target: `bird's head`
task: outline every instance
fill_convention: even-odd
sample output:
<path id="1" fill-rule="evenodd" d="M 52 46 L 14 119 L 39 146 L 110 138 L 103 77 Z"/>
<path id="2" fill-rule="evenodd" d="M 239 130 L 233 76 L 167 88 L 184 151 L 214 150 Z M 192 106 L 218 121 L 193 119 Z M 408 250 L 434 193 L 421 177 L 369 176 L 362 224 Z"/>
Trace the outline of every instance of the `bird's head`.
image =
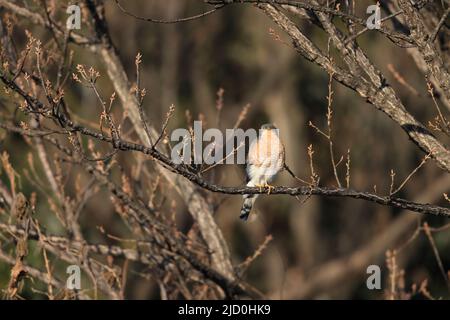
<path id="1" fill-rule="evenodd" d="M 276 130 L 277 128 L 274 124 L 268 123 L 267 124 L 263 124 L 261 127 L 262 130 Z"/>

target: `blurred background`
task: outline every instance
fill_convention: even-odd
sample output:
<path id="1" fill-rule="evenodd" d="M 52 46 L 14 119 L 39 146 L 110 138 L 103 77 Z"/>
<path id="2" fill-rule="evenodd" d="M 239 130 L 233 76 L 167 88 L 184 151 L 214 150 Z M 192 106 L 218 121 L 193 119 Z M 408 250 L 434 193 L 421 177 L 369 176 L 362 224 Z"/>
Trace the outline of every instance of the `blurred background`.
<path id="1" fill-rule="evenodd" d="M 106 12 L 112 37 L 131 80 L 135 77 L 135 58 L 138 52 L 142 53 L 141 84 L 147 91 L 144 108 L 150 122 L 157 128 L 161 128 L 170 106 L 175 105 L 175 113 L 168 124 L 168 133 L 177 128 L 187 128 L 192 120 L 202 120 L 205 128 L 231 128 L 245 112 L 239 127 L 256 129 L 266 122 L 276 123 L 285 145 L 287 165 L 300 177 L 310 180 L 310 161 L 307 150 L 310 144 L 313 148 L 314 167 L 323 186 L 336 186 L 331 163 L 328 141 L 309 125 L 309 121 L 322 130 L 327 131 L 327 101 L 329 77 L 323 70 L 303 59 L 280 29 L 258 9 L 251 5 L 232 5 L 206 17 L 189 22 L 173 24 L 156 24 L 137 20 L 124 14 L 113 1 L 107 1 Z M 213 205 L 215 218 L 225 237 L 235 264 L 241 263 L 259 247 L 270 234 L 273 238 L 248 270 L 245 278 L 269 297 L 277 299 L 313 298 L 318 299 L 384 299 L 389 297 L 391 276 L 395 277 L 397 298 L 449 298 L 449 291 L 428 236 L 419 227 L 426 221 L 433 229 L 444 226 L 448 221 L 441 218 L 431 218 L 354 199 L 315 197 L 304 199 L 281 195 L 259 197 L 250 221 L 245 223 L 238 219 L 242 197 L 204 192 Z M 393 169 L 396 187 L 421 163 L 425 154 L 412 143 L 400 127 L 354 92 L 332 81 L 333 137 L 335 159 L 344 158 L 338 167 L 339 178 L 345 182 L 347 155 L 350 156 L 350 188 L 358 190 L 375 192 L 381 195 L 389 194 Z M 427 91 L 426 81 L 407 51 L 396 46 L 375 32 L 367 32 L 357 40 L 369 57 L 385 75 L 410 113 L 425 124 L 437 115 Z M 430 159 L 408 182 L 397 196 L 411 200 L 447 205 L 442 193 L 450 191 L 450 177 Z M 141 16 L 162 19 L 173 19 L 199 13 L 211 8 L 197 0 L 122 1 L 124 8 Z M 97 243 L 106 240 L 96 227 L 101 226 L 115 234 L 121 234 L 114 208 L 104 193 L 100 192 L 91 199 L 80 217 L 86 238 Z M 99 109 L 95 96 L 88 90 L 70 83 L 64 90 L 70 111 L 80 120 L 98 121 Z M 19 136 L 5 135 L 0 128 L 1 138 L 0 151 L 8 151 L 14 169 L 21 175 L 28 169 L 27 156 L 30 149 Z M 244 168 L 237 165 L 220 165 L 207 172 L 207 180 L 223 186 L 239 186 L 245 183 Z M 158 288 L 152 280 L 142 278 L 131 272 L 127 284 L 127 297 L 133 299 L 159 299 Z M 450 267 L 450 227 L 432 231 L 432 237 L 445 271 Z M 174 191 L 165 195 L 168 208 L 175 203 L 178 228 L 188 230 L 192 220 L 183 202 Z M 104 70 L 94 54 L 74 46 L 74 64 L 93 66 L 103 74 Z M 299 19 L 299 25 L 306 35 L 326 51 L 327 34 Z M 368 265 L 380 265 L 383 289 L 370 291 L 366 285 Z M 38 201 L 37 213 L 49 230 L 57 232 L 58 227 L 46 201 Z M 296 186 L 300 183 L 283 171 L 273 185 Z M 5 288 L 9 280 L 10 266 L 0 261 L 0 288 Z M 22 22 L 37 38 L 47 39 L 51 36 L 44 29 Z M 46 195 L 25 179 L 21 179 L 24 193 L 37 192 L 38 200 Z M 114 90 L 104 75 L 98 82 L 102 92 L 107 98 Z M 357 1 L 357 15 L 365 17 L 365 8 L 374 1 Z M 25 41 L 23 28 L 14 30 L 18 46 Z M 125 155 L 120 155 L 121 163 L 125 171 L 134 161 Z M 63 16 L 68 1 L 55 1 Z M 88 32 L 89 25 L 83 20 L 81 32 Z M 399 74 L 413 89 L 398 82 Z M 223 99 L 223 106 L 219 115 L 217 99 Z M 31 289 L 26 296 L 40 298 Z M 7 185 L 7 177 L 3 174 L 0 179 Z M 116 108 L 117 116 L 121 118 L 121 110 Z"/>

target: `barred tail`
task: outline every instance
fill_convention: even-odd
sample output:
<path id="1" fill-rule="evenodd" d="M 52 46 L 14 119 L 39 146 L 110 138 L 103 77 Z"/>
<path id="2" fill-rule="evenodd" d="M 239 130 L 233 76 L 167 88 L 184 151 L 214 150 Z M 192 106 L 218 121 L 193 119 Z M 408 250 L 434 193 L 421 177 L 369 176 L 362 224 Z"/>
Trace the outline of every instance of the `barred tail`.
<path id="1" fill-rule="evenodd" d="M 253 205 L 256 199 L 257 195 L 258 194 L 248 194 L 243 196 L 244 197 L 244 201 L 241 210 L 240 215 L 240 219 L 244 220 L 242 221 L 247 221 Z"/>

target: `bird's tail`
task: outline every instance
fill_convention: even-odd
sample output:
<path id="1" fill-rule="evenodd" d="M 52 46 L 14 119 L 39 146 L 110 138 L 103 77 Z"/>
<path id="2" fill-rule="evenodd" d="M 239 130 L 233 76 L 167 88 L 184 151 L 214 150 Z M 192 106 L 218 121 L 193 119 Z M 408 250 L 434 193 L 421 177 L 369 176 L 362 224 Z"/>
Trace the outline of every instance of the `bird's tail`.
<path id="1" fill-rule="evenodd" d="M 240 219 L 244 220 L 242 221 L 247 221 L 257 196 L 259 196 L 256 194 L 247 194 L 243 196 L 244 200 L 240 213 Z"/>

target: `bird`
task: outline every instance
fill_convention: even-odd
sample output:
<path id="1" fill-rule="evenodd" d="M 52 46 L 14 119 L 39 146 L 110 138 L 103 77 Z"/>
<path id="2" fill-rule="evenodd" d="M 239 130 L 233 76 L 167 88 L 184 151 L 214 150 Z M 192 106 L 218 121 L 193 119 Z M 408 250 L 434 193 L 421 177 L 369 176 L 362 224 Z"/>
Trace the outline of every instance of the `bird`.
<path id="1" fill-rule="evenodd" d="M 269 184 L 277 174 L 280 171 L 285 168 L 285 148 L 279 137 L 279 130 L 272 124 L 263 124 L 259 132 L 259 137 L 252 142 L 249 148 L 246 164 L 247 187 L 258 187 L 261 189 L 264 187 L 269 187 L 269 194 L 274 187 Z M 258 194 L 243 194 L 244 201 L 240 213 L 240 219 L 247 221 Z"/>

